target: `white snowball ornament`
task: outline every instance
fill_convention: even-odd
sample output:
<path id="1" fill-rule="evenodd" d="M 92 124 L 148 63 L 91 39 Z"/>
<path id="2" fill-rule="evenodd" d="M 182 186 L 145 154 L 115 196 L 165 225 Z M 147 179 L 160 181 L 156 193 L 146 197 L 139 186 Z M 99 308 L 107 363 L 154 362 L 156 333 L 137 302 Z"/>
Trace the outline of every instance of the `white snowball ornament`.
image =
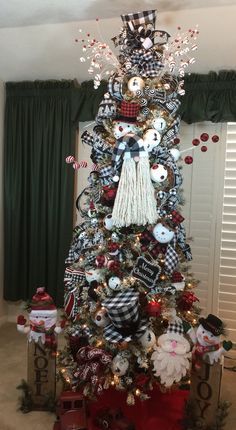
<path id="1" fill-rule="evenodd" d="M 137 129 L 136 125 L 132 123 L 128 123 L 123 121 L 115 121 L 113 127 L 113 133 L 115 138 L 118 139 L 124 136 L 129 133 L 135 133 Z"/>
<path id="2" fill-rule="evenodd" d="M 112 230 L 113 226 L 113 223 L 112 214 L 108 214 L 104 219 L 103 224 L 104 222 L 104 226 L 106 230 Z"/>
<path id="3" fill-rule="evenodd" d="M 121 288 L 121 280 L 120 278 L 116 276 L 113 276 L 109 278 L 108 283 L 108 287 L 113 290 L 115 291 L 119 291 Z"/>
<path id="4" fill-rule="evenodd" d="M 133 77 L 128 81 L 128 88 L 131 92 L 135 92 L 144 88 L 145 84 L 144 80 L 140 77 L 137 76 Z"/>
<path id="5" fill-rule="evenodd" d="M 151 152 L 155 147 L 159 145 L 161 140 L 161 136 L 159 132 L 157 130 L 153 129 L 149 129 L 144 133 L 143 138 L 143 144 L 145 149 L 149 152 Z"/>
<path id="6" fill-rule="evenodd" d="M 178 161 L 180 157 L 180 155 L 181 155 L 179 150 L 176 148 L 171 148 L 169 151 L 172 156 L 174 160 L 174 161 Z"/>
<path id="7" fill-rule="evenodd" d="M 94 269 L 92 268 L 85 271 L 85 277 L 87 282 L 90 283 L 94 281 L 96 281 L 98 282 L 102 280 L 102 275 L 100 270 L 98 269 Z"/>
<path id="8" fill-rule="evenodd" d="M 161 117 L 159 117 L 155 118 L 152 122 L 152 126 L 154 127 L 154 129 L 161 133 L 166 129 L 166 124 L 167 126 L 165 119 Z"/>
<path id="9" fill-rule="evenodd" d="M 106 310 L 103 307 L 96 312 L 94 320 L 95 324 L 99 327 L 104 327 L 108 325 L 111 321 L 108 315 Z"/>
<path id="10" fill-rule="evenodd" d="M 165 181 L 167 179 L 168 175 L 168 171 L 165 166 L 164 166 L 161 164 L 153 164 L 150 170 L 150 172 L 151 180 L 156 183 L 161 183 Z"/>
<path id="11" fill-rule="evenodd" d="M 169 228 L 161 223 L 159 223 L 153 228 L 153 232 L 152 232 L 155 239 L 160 243 L 167 243 L 171 241 L 173 239 L 174 235 L 174 231 Z"/>
<path id="12" fill-rule="evenodd" d="M 122 356 L 118 354 L 119 355 L 115 356 L 112 362 L 112 372 L 116 375 L 121 376 L 125 375 L 129 367 L 129 362 L 127 358 Z"/>
<path id="13" fill-rule="evenodd" d="M 144 349 L 148 349 L 154 347 L 152 346 L 156 345 L 156 337 L 154 333 L 151 329 L 147 329 L 145 333 L 139 338 L 139 342 L 140 342 Z"/>

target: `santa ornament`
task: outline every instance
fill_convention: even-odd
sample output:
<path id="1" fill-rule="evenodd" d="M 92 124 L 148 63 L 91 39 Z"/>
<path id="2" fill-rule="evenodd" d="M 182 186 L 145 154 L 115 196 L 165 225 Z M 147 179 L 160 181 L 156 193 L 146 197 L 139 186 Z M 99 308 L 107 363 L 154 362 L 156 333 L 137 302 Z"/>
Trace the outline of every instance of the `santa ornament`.
<path id="1" fill-rule="evenodd" d="M 44 287 L 40 287 L 36 289 L 36 293 L 32 298 L 30 309 L 29 318 L 29 325 L 23 315 L 19 315 L 17 319 L 17 330 L 28 335 L 28 341 L 37 343 L 40 341 L 47 348 L 54 350 L 57 348 L 57 340 L 56 336 L 61 332 L 63 328 L 63 324 L 57 324 L 57 309 L 55 305 L 51 296 L 46 292 Z"/>
<path id="2" fill-rule="evenodd" d="M 115 200 L 112 214 L 112 218 L 115 226 L 120 227 L 128 226 L 132 224 L 143 225 L 147 223 L 153 223 L 157 220 L 156 205 L 156 201 L 154 193 L 154 188 L 151 181 L 150 174 L 150 170 L 148 152 L 145 147 L 143 139 L 135 132 L 137 116 L 140 108 L 139 103 L 122 101 L 121 104 L 120 116 L 118 120 L 114 122 L 114 136 L 117 139 L 112 158 L 115 172 L 115 178 L 119 180 L 118 188 Z M 120 179 L 118 173 L 121 165 Z"/>
<path id="3" fill-rule="evenodd" d="M 161 335 L 158 339 L 158 346 L 154 347 L 154 351 L 151 357 L 153 363 L 155 376 L 160 377 L 161 383 L 167 387 L 171 387 L 175 383 L 179 382 L 186 374 L 190 366 L 190 359 L 191 355 L 190 350 L 190 345 L 188 341 L 184 336 L 184 328 L 181 319 L 177 318 L 174 322 L 169 323 L 166 334 Z"/>

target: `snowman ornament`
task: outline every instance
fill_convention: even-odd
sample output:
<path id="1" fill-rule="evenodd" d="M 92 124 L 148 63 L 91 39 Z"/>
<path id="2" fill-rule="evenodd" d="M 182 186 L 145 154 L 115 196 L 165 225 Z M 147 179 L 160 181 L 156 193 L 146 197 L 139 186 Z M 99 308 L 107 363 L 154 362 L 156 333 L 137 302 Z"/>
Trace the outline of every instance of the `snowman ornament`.
<path id="1" fill-rule="evenodd" d="M 37 343 L 40 342 L 47 348 L 54 350 L 57 348 L 57 341 L 56 336 L 61 332 L 63 328 L 63 324 L 57 324 L 57 310 L 52 298 L 49 294 L 45 292 L 45 287 L 40 287 L 36 289 L 36 293 L 33 297 L 31 303 L 31 309 L 29 313 L 29 324 L 26 324 L 26 319 L 22 315 L 18 316 L 17 321 L 17 330 L 28 335 L 28 341 Z"/>
<path id="2" fill-rule="evenodd" d="M 152 232 L 154 237 L 157 241 L 158 242 L 163 244 L 168 243 L 174 238 L 174 231 L 172 230 L 168 227 L 161 223 L 159 223 L 155 225 Z"/>
<path id="3" fill-rule="evenodd" d="M 118 376 L 124 376 L 127 372 L 129 367 L 129 363 L 128 358 L 121 353 L 115 356 L 112 362 L 111 368 L 113 373 L 114 374 Z"/>
<path id="4" fill-rule="evenodd" d="M 223 322 L 216 316 L 212 314 L 208 314 L 207 318 L 200 318 L 199 321 L 200 324 L 196 332 L 196 342 L 193 351 L 193 366 L 196 370 L 201 367 L 202 361 L 208 361 L 211 365 L 219 361 L 225 352 L 229 351 L 232 347 L 232 341 L 225 341 L 221 344 L 220 340 L 220 336 L 223 332 Z"/>
<path id="5" fill-rule="evenodd" d="M 117 291 L 121 290 L 122 286 L 121 280 L 120 278 L 116 276 L 113 276 L 108 279 L 108 286 L 111 290 L 116 291 Z"/>
<path id="6" fill-rule="evenodd" d="M 151 180 L 155 183 L 160 184 L 166 180 L 168 176 L 168 171 L 166 167 L 164 165 L 155 163 L 156 164 L 153 164 L 150 170 L 150 174 Z"/>

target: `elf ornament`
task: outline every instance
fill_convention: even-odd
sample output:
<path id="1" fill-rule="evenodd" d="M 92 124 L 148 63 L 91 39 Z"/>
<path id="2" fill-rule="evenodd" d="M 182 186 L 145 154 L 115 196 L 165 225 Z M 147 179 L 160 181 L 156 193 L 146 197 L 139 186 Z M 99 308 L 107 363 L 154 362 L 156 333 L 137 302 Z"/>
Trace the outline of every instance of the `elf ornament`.
<path id="1" fill-rule="evenodd" d="M 57 346 L 57 341 L 56 336 L 62 331 L 63 327 L 62 323 L 57 325 L 57 310 L 52 298 L 49 294 L 45 292 L 45 287 L 40 287 L 36 289 L 36 293 L 33 297 L 31 303 L 29 317 L 29 324 L 26 324 L 27 322 L 23 315 L 18 316 L 17 321 L 17 330 L 28 335 L 28 341 L 38 343 L 39 341 L 48 348 L 52 350 L 55 350 Z"/>
<path id="2" fill-rule="evenodd" d="M 156 201 L 154 193 L 154 189 L 150 177 L 148 152 L 145 148 L 143 139 L 132 128 L 136 124 L 136 120 L 140 107 L 138 103 L 129 103 L 122 100 L 120 116 L 116 125 L 115 121 L 114 137 L 118 138 L 117 127 L 119 123 L 120 134 L 122 133 L 121 137 L 117 139 L 113 153 L 112 159 L 115 172 L 115 177 L 119 176 L 118 173 L 121 165 L 121 171 L 118 188 L 112 214 L 113 221 L 115 226 L 120 227 L 128 226 L 132 224 L 143 225 L 147 223 L 153 224 L 157 219 L 156 206 Z M 127 131 L 129 129 L 132 131 Z"/>
<path id="3" fill-rule="evenodd" d="M 193 367 L 197 368 L 201 368 L 202 361 L 209 361 L 211 365 L 215 362 L 219 361 L 224 354 L 231 349 L 233 345 L 231 341 L 225 341 L 225 339 L 221 345 L 220 337 L 224 330 L 223 323 L 218 317 L 212 314 L 208 314 L 207 318 L 200 318 L 199 321 L 200 324 L 196 332 L 196 341 L 195 346 L 193 350 Z"/>

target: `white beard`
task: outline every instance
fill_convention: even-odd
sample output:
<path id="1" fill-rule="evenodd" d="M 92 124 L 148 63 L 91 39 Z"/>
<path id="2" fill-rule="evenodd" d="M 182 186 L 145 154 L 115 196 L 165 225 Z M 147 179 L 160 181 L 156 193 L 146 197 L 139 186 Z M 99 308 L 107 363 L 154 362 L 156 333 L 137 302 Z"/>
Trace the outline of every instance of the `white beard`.
<path id="1" fill-rule="evenodd" d="M 186 339 L 179 335 L 175 335 L 175 339 L 177 342 L 177 344 L 174 349 L 171 344 L 173 340 L 167 335 L 163 335 L 157 340 L 160 346 L 156 347 L 151 357 L 154 366 L 154 370 L 155 376 L 160 377 L 161 383 L 167 387 L 172 386 L 174 382 L 179 382 L 186 374 L 190 366 L 189 358 L 191 357 L 190 346 Z M 177 341 L 177 337 L 179 337 L 178 341 Z"/>

